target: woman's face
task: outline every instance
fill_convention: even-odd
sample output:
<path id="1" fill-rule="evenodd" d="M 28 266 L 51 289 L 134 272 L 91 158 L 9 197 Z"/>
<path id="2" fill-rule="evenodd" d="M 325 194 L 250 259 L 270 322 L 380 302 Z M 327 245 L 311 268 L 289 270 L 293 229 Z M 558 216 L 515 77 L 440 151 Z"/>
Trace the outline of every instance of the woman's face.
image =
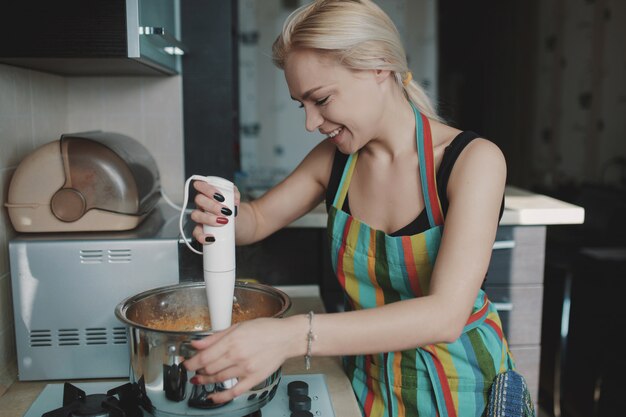
<path id="1" fill-rule="evenodd" d="M 310 50 L 295 50 L 290 52 L 286 60 L 284 71 L 291 97 L 300 103 L 306 114 L 305 128 L 312 132 L 317 130 L 331 140 L 341 152 L 346 154 L 353 153 L 378 136 L 382 114 L 384 107 L 382 82 L 384 78 L 381 73 L 373 70 L 353 71 L 339 64 L 329 56 Z"/>

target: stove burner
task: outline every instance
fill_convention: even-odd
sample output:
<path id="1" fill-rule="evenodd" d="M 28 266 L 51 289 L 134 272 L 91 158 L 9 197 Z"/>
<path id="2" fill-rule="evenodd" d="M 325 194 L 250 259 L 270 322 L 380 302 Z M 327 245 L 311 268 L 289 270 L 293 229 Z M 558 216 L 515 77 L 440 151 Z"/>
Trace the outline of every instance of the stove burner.
<path id="1" fill-rule="evenodd" d="M 143 413 L 139 407 L 137 397 L 130 382 L 110 390 L 105 394 L 96 394 L 86 395 L 85 392 L 71 384 L 66 382 L 64 385 L 63 396 L 63 405 L 62 407 L 43 414 L 42 417 L 142 417 Z"/>

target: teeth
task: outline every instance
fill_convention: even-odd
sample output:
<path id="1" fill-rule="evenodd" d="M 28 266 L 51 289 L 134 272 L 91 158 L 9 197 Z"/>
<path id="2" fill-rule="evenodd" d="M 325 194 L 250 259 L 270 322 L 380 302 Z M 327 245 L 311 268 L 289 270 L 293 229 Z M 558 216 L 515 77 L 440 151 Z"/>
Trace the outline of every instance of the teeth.
<path id="1" fill-rule="evenodd" d="M 329 137 L 334 137 L 340 133 L 342 129 L 342 127 L 340 127 L 336 129 L 328 134 Z"/>

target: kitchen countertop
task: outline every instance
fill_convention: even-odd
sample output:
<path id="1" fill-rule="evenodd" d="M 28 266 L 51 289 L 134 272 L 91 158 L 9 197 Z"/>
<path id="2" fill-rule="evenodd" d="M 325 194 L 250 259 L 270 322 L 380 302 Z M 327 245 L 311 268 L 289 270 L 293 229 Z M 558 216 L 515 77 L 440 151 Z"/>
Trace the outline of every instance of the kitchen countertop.
<path id="1" fill-rule="evenodd" d="M 313 357 L 311 363 L 311 370 L 305 371 L 303 358 L 293 358 L 286 361 L 281 369 L 284 375 L 310 373 L 315 374 L 324 373 L 336 417 L 360 417 L 361 415 L 349 381 L 343 371 L 339 357 Z M 0 397 L 0 417 L 22 417 L 43 389 L 47 383 L 60 381 L 18 381 L 11 385 L 5 394 Z M 287 315 L 306 313 L 311 310 L 318 313 L 324 312 L 323 304 L 319 295 L 319 288 L 315 286 L 295 286 L 293 287 L 278 287 L 289 294 L 293 304 Z"/>
<path id="2" fill-rule="evenodd" d="M 584 208 L 543 195 L 534 193 L 512 186 L 506 186 L 505 193 L 505 206 L 500 225 L 504 226 L 521 225 L 535 225 L 580 224 L 584 223 Z M 326 228 L 327 216 L 324 202 L 309 213 L 293 222 L 287 227 L 318 228 Z"/>

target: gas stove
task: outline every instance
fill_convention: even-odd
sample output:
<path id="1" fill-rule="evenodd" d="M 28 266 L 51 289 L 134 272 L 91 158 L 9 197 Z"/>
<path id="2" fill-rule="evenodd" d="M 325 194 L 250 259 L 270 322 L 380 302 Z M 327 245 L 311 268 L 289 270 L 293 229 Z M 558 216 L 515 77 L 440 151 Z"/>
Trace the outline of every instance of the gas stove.
<path id="1" fill-rule="evenodd" d="M 159 416 L 158 410 L 153 414 L 148 413 L 144 408 L 140 407 L 141 402 L 135 385 L 123 380 L 98 382 L 54 383 L 47 385 L 23 417 L 146 417 Z M 324 375 L 320 374 L 304 374 L 300 375 L 283 375 L 272 400 L 256 412 L 245 417 L 335 417 Z M 217 410 L 206 411 L 187 407 L 181 402 L 181 416 L 199 417 L 216 415 Z"/>

